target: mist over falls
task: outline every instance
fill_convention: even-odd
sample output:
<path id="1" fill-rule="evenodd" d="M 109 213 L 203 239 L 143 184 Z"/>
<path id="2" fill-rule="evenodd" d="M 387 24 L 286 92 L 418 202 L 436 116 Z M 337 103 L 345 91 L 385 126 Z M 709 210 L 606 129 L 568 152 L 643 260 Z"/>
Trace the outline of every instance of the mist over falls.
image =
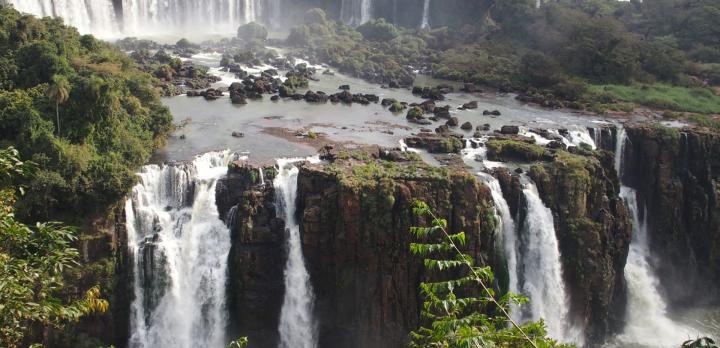
<path id="1" fill-rule="evenodd" d="M 67 23 L 76 27 L 82 33 L 91 33 L 99 38 L 114 39 L 130 36 L 147 37 L 181 36 L 199 37 L 232 35 L 240 25 L 252 22 L 258 22 L 274 30 L 286 31 L 302 17 L 302 13 L 311 8 L 321 6 L 334 18 L 346 24 L 356 26 L 375 18 L 384 18 L 389 22 L 407 26 L 427 28 L 434 22 L 440 25 L 472 23 L 473 19 L 466 11 L 478 11 L 486 4 L 467 0 L 453 0 L 445 5 L 444 10 L 453 9 L 454 13 L 439 13 L 435 19 L 432 0 L 398 0 L 386 1 L 364 0 L 206 0 L 199 1 L 191 0 L 95 0 L 91 1 L 77 0 L 56 1 L 48 0 L 5 0 L 19 10 L 40 16 L 62 17 Z"/>

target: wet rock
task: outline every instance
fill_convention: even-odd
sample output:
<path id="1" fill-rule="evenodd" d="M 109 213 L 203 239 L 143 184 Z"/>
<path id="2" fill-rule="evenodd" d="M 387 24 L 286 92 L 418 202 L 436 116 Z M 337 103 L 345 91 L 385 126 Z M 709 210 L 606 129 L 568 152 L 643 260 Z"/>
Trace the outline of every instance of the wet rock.
<path id="1" fill-rule="evenodd" d="M 245 96 L 240 94 L 232 94 L 231 97 L 231 103 L 233 104 L 237 104 L 242 105 L 247 104 L 247 100 Z"/>
<path id="2" fill-rule="evenodd" d="M 381 105 L 384 106 L 390 106 L 398 102 L 396 101 L 398 100 L 391 98 L 384 98 L 383 100 L 382 98 Z"/>
<path id="3" fill-rule="evenodd" d="M 473 129 L 473 127 L 471 123 L 470 122 L 466 122 L 461 125 L 461 129 L 466 130 L 468 131 Z"/>
<path id="4" fill-rule="evenodd" d="M 514 126 L 506 125 L 507 126 L 502 126 L 500 132 L 502 134 L 511 135 L 515 135 L 519 134 L 519 128 L 518 126 Z"/>
<path id="5" fill-rule="evenodd" d="M 421 119 L 424 118 L 424 113 L 423 109 L 417 106 L 414 107 L 408 110 L 406 117 L 406 119 L 411 120 Z"/>
<path id="6" fill-rule="evenodd" d="M 349 91 L 350 90 L 350 86 L 348 85 L 340 85 L 338 89 L 346 91 Z"/>
<path id="7" fill-rule="evenodd" d="M 230 134 L 234 137 L 239 138 L 243 138 L 245 136 L 244 133 L 235 131 Z"/>
<path id="8" fill-rule="evenodd" d="M 467 103 L 466 103 L 461 106 L 460 109 L 463 110 L 477 109 L 478 107 L 478 102 L 476 101 L 472 101 Z"/>
<path id="9" fill-rule="evenodd" d="M 390 106 L 389 111 L 394 112 L 394 113 L 401 112 L 407 108 L 407 105 L 403 103 L 395 102 Z"/>
<path id="10" fill-rule="evenodd" d="M 450 107 L 451 106 L 447 105 L 443 107 L 435 107 L 433 111 L 434 115 L 439 118 L 450 118 L 450 110 L 449 112 Z"/>
<path id="11" fill-rule="evenodd" d="M 459 125 L 459 121 L 457 117 L 452 117 L 446 122 L 446 126 L 447 125 L 451 127 L 456 127 Z"/>
<path id="12" fill-rule="evenodd" d="M 277 101 L 281 98 L 280 97 L 279 95 L 274 95 L 270 98 L 272 102 L 273 101 Z"/>

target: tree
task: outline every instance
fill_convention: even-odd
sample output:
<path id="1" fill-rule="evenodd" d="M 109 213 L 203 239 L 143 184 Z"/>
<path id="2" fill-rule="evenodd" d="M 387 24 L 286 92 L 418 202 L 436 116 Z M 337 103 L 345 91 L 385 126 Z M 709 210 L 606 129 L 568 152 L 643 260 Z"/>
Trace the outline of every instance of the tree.
<path id="1" fill-rule="evenodd" d="M 410 232 L 419 240 L 426 242 L 412 243 L 410 249 L 413 254 L 424 257 L 424 265 L 431 273 L 432 278 L 443 280 L 421 283 L 420 290 L 425 299 L 421 312 L 421 319 L 424 325 L 410 334 L 410 347 L 417 348 L 440 347 L 444 348 L 477 347 L 558 347 L 563 346 L 546 336 L 544 324 L 531 322 L 520 325 L 510 318 L 510 304 L 524 304 L 528 299 L 515 294 L 508 293 L 498 299 L 493 288 L 487 286 L 493 282 L 493 273 L 490 267 L 476 267 L 473 257 L 461 251 L 466 239 L 464 232 L 450 234 L 447 230 L 447 220 L 436 217 L 427 204 L 417 201 L 412 211 L 419 217 L 429 219 L 432 227 L 413 227 Z M 493 316 L 485 313 L 499 313 Z"/>
<path id="2" fill-rule="evenodd" d="M 59 136 L 61 131 L 60 127 L 59 110 L 59 105 L 65 103 L 69 98 L 70 86 L 67 78 L 61 75 L 54 75 L 52 78 L 52 82 L 46 91 L 46 95 L 50 101 L 55 103 L 56 108 L 57 134 Z"/>
<path id="3" fill-rule="evenodd" d="M 30 174 L 34 169 L 32 165 L 19 160 L 17 150 L 10 148 L 0 151 L 0 346 L 14 348 L 27 341 L 26 337 L 34 327 L 41 327 L 45 330 L 51 327 L 59 328 L 68 322 L 77 321 L 80 317 L 95 312 L 105 312 L 108 308 L 108 302 L 100 297 L 100 289 L 96 286 L 89 289 L 83 298 L 67 300 L 60 296 L 64 287 L 64 273 L 78 265 L 79 252 L 71 246 L 76 240 L 74 229 L 55 223 L 39 223 L 31 227 L 16 220 L 13 207 L 17 190 L 22 195 L 22 188 L 14 184 L 18 178 Z"/>

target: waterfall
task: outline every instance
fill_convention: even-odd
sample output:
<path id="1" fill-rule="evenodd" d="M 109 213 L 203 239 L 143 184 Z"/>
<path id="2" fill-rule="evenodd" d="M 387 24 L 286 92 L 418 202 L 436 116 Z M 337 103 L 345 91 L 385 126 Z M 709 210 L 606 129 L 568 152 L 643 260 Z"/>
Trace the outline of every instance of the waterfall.
<path id="1" fill-rule="evenodd" d="M 265 184 L 264 173 L 262 167 L 260 167 L 258 168 L 259 174 L 260 183 L 263 187 Z"/>
<path id="2" fill-rule="evenodd" d="M 8 0 L 18 10 L 40 16 L 51 16 L 64 18 L 67 24 L 77 27 L 81 33 L 89 33 L 102 38 L 116 38 L 124 36 L 141 36 L 164 35 L 221 34 L 234 35 L 239 25 L 262 19 L 264 0 L 91 0 Z M 122 18 L 116 18 L 115 12 L 122 13 Z M 272 0 L 271 5 L 275 3 L 280 0 Z"/>
<path id="3" fill-rule="evenodd" d="M 282 0 L 268 0 L 268 23 L 274 28 L 282 28 L 284 24 L 283 22 L 282 11 L 283 7 Z"/>
<path id="4" fill-rule="evenodd" d="M 637 345 L 653 347 L 672 347 L 679 346 L 686 337 L 695 337 L 691 330 L 680 325 L 668 318 L 666 304 L 658 290 L 659 282 L 648 260 L 650 255 L 645 214 L 640 215 L 636 190 L 623 186 L 620 194 L 630 211 L 633 222 L 633 233 L 627 263 L 625 269 L 625 279 L 627 284 L 628 298 L 626 313 L 626 324 L 622 334 L 617 339 L 624 345 Z"/>
<path id="5" fill-rule="evenodd" d="M 659 281 L 649 261 L 651 253 L 649 247 L 646 213 L 640 214 L 640 210 L 636 190 L 622 185 L 620 195 L 625 202 L 630 212 L 633 226 L 631 244 L 626 266 L 624 271 L 628 294 L 626 313 L 626 322 L 622 333 L 616 339 L 618 346 L 624 346 L 673 347 L 681 344 L 683 339 L 687 337 L 694 337 L 697 333 L 669 319 L 667 313 L 667 306 L 659 290 Z M 617 132 L 615 156 L 615 167 L 621 179 L 623 170 L 624 150 L 628 140 L 625 128 L 619 127 Z"/>
<path id="6" fill-rule="evenodd" d="M 423 13 L 422 17 L 421 28 L 429 28 L 430 4 L 430 0 L 424 0 L 423 9 Z"/>
<path id="7" fill-rule="evenodd" d="M 342 0 L 341 5 L 341 21 L 349 25 L 360 25 L 370 20 L 372 16 L 372 6 L 373 8 L 372 0 Z"/>
<path id="8" fill-rule="evenodd" d="M 519 293 L 518 282 L 518 243 L 516 233 L 516 225 L 508 204 L 503 194 L 499 181 L 492 176 L 481 172 L 480 175 L 491 190 L 491 194 L 495 205 L 496 212 L 499 218 L 499 223 L 496 229 L 497 238 L 500 246 L 503 252 L 508 274 L 508 291 L 515 293 Z M 517 321 L 521 320 L 519 313 L 513 307 L 513 319 Z"/>
<path id="9" fill-rule="evenodd" d="M 626 130 L 622 126 L 618 126 L 617 131 L 615 148 L 614 159 L 614 167 L 618 176 L 622 182 L 622 176 L 623 172 L 621 171 L 623 170 L 622 166 L 627 138 Z"/>
<path id="10" fill-rule="evenodd" d="M 134 291 L 134 300 L 131 307 L 131 330 L 130 347 L 174 347 L 181 348 L 204 347 L 224 347 L 227 318 L 225 303 L 227 257 L 230 249 L 230 232 L 219 216 L 215 201 L 215 191 L 217 180 L 225 175 L 231 156 L 228 151 L 205 154 L 196 158 L 192 163 L 162 166 L 150 165 L 143 167 L 139 174 L 140 183 L 133 188 L 132 195 L 125 205 L 128 234 L 128 249 L 133 261 Z"/>
<path id="11" fill-rule="evenodd" d="M 45 17 L 45 16 L 60 17 L 64 18 L 66 23 L 75 27 L 82 33 L 92 33 L 98 36 L 107 36 L 117 32 L 118 28 L 117 22 L 115 16 L 115 11 L 112 0 L 95 0 L 91 1 L 77 0 L 8 0 L 8 3 L 12 5 L 19 11 Z"/>
<path id="12" fill-rule="evenodd" d="M 316 344 L 316 325 L 312 314 L 314 298 L 308 272 L 303 257 L 299 226 L 295 219 L 296 207 L 298 169 L 294 164 L 298 159 L 278 159 L 278 173 L 274 181 L 274 185 L 276 192 L 276 205 L 284 220 L 287 238 L 287 260 L 284 279 L 285 287 L 285 293 L 281 313 L 279 330 L 282 348 L 314 348 Z"/>
<path id="13" fill-rule="evenodd" d="M 550 336 L 564 342 L 574 342 L 582 345 L 583 335 L 570 324 L 568 316 L 569 301 L 566 292 L 562 273 L 561 258 L 558 241 L 555 233 L 553 216 L 551 210 L 544 205 L 538 193 L 536 185 L 527 176 L 522 176 L 523 191 L 526 207 L 526 211 L 521 232 L 519 269 L 520 269 L 518 292 L 529 297 L 529 303 L 522 313 L 522 320 L 534 320 L 544 319 Z"/>

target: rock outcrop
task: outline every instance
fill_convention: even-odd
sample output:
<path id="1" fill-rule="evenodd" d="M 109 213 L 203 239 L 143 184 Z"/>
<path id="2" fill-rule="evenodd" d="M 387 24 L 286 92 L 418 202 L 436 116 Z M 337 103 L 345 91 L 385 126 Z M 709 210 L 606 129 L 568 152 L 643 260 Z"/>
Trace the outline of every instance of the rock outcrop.
<path id="1" fill-rule="evenodd" d="M 447 217 L 451 231 L 465 231 L 468 235 L 468 251 L 479 260 L 487 260 L 491 252 L 494 224 L 490 194 L 472 175 L 465 173 L 450 174 L 443 170 L 430 168 L 416 162 L 393 162 L 370 159 L 357 162 L 352 156 L 329 165 L 303 165 L 298 176 L 298 217 L 306 262 L 316 296 L 315 312 L 319 322 L 319 347 L 404 347 L 410 331 L 417 327 L 422 299 L 419 295 L 418 286 L 424 275 L 421 259 L 410 254 L 409 245 L 413 241 L 409 228 L 424 223 L 412 214 L 414 200 L 425 200 L 440 216 Z M 275 346 L 277 342 L 276 330 L 283 296 L 284 223 L 275 217 L 274 194 L 271 183 L 262 188 L 252 177 L 256 169 L 233 167 L 218 189 L 218 204 L 221 215 L 239 201 L 233 232 L 233 246 L 230 255 L 228 292 L 231 317 L 231 336 L 248 335 L 253 347 Z"/>

